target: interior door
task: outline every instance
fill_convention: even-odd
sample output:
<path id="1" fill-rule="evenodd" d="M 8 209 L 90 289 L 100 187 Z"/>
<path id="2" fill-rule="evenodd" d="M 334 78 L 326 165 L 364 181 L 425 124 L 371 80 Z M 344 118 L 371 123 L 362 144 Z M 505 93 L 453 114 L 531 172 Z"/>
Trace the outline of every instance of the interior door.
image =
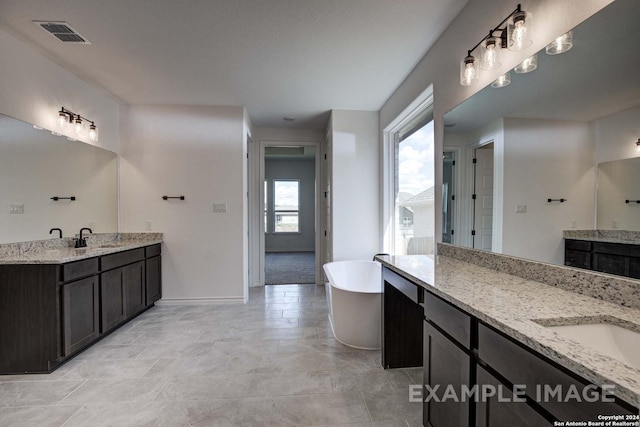
<path id="1" fill-rule="evenodd" d="M 474 228 L 475 232 L 473 242 L 473 247 L 479 249 L 488 250 L 492 250 L 492 244 L 493 202 L 493 184 L 494 156 L 493 143 L 482 146 L 475 150 L 476 165 L 475 170 Z"/>

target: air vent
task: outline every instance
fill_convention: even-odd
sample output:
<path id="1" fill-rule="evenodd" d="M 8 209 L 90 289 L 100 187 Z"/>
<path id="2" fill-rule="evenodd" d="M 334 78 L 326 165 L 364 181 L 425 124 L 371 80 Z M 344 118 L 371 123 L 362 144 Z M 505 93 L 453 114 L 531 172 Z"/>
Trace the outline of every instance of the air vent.
<path id="1" fill-rule="evenodd" d="M 88 44 L 92 44 L 85 37 L 80 34 L 67 23 L 65 22 L 37 21 L 32 21 L 37 25 L 61 41 L 65 43 Z"/>

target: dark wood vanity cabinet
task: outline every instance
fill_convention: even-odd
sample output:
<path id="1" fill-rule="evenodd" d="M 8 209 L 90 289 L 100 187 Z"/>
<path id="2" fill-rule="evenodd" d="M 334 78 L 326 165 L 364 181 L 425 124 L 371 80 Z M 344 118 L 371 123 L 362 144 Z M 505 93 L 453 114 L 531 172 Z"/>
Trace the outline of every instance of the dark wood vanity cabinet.
<path id="1" fill-rule="evenodd" d="M 540 399 L 539 390 L 553 390 L 559 386 L 566 393 L 572 388 L 582 394 L 585 387 L 595 388 L 590 383 L 466 313 L 430 292 L 424 292 L 424 394 L 437 389 L 423 404 L 423 424 L 428 427 L 453 426 L 497 427 L 512 426 L 535 427 L 549 426 L 556 420 L 596 421 L 599 414 L 633 414 L 633 407 L 623 402 L 594 402 L 558 401 L 558 397 L 550 399 Z M 475 385 L 475 395 L 465 401 L 461 399 L 444 399 L 446 388 L 452 388 L 459 398 L 465 390 L 473 389 Z M 485 387 L 499 394 L 483 393 Z M 514 385 L 518 386 L 519 395 L 513 395 Z"/>
<path id="2" fill-rule="evenodd" d="M 41 373 L 50 372 L 75 354 L 153 305 L 161 296 L 161 263 L 160 244 L 149 246 L 81 260 L 64 264 L 42 264 L 0 265 L 0 374 L 21 373 Z"/>
<path id="3" fill-rule="evenodd" d="M 99 310 L 100 312 L 99 278 L 96 274 L 87 278 L 68 283 L 62 284 L 62 311 L 63 329 L 62 333 L 63 339 L 63 356 L 67 356 L 72 354 L 85 347 L 98 339 L 100 332 L 100 323 Z"/>
<path id="4" fill-rule="evenodd" d="M 583 240 L 565 239 L 565 265 L 573 267 L 583 268 L 600 272 L 635 278 L 640 278 L 640 245 L 590 241 Z"/>
<path id="5" fill-rule="evenodd" d="M 409 281 L 385 267 L 383 273 L 382 320 L 382 365 L 385 369 L 422 366 L 423 360 L 423 332 L 422 328 L 423 310 L 420 304 L 423 300 L 423 288 Z"/>

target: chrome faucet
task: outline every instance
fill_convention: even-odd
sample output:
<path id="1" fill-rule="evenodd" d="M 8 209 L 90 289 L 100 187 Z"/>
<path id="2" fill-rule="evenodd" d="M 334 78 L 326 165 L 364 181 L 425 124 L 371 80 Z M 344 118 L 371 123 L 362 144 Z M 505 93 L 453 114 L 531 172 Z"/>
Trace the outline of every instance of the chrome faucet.
<path id="1" fill-rule="evenodd" d="M 83 231 L 86 230 L 90 233 L 92 233 L 92 229 L 88 228 L 85 227 L 80 229 L 79 237 L 76 241 L 75 246 L 75 248 L 82 248 L 87 247 L 86 239 L 84 238 L 83 237 Z"/>
<path id="2" fill-rule="evenodd" d="M 51 234 L 55 231 L 58 231 L 59 233 L 59 237 L 61 240 L 63 236 L 62 233 L 62 229 L 60 228 L 51 228 L 49 232 L 49 234 Z"/>

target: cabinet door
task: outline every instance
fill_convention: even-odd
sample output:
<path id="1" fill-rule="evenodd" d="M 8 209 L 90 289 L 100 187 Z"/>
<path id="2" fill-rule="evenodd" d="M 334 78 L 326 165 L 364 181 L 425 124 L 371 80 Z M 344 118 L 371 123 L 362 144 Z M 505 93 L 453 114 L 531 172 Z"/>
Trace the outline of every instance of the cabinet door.
<path id="1" fill-rule="evenodd" d="M 63 311 L 63 329 L 64 355 L 68 356 L 83 348 L 98 338 L 99 334 L 99 296 L 98 275 L 62 285 Z"/>
<path id="2" fill-rule="evenodd" d="M 587 269 L 591 269 L 591 253 L 589 252 L 566 249 L 565 252 L 565 265 L 568 266 L 582 268 Z"/>
<path id="3" fill-rule="evenodd" d="M 594 264 L 593 269 L 598 271 L 611 274 L 627 276 L 628 275 L 627 266 L 627 257 L 622 256 L 613 254 L 594 253 Z"/>
<path id="4" fill-rule="evenodd" d="M 142 311 L 146 307 L 145 294 L 145 261 L 140 261 L 140 262 L 122 267 L 123 272 L 125 311 L 125 315 L 127 319 L 131 318 Z"/>
<path id="5" fill-rule="evenodd" d="M 438 398 L 427 399 L 423 404 L 423 422 L 426 427 L 460 427 L 469 425 L 469 402 L 455 401 L 460 399 L 447 398 L 445 394 L 447 388 L 453 387 L 453 391 L 459 396 L 463 389 L 470 387 L 470 367 L 471 357 L 429 323 L 424 321 L 424 386 L 425 397 L 429 397 L 429 390 L 439 390 L 435 394 Z"/>
<path id="6" fill-rule="evenodd" d="M 105 333 L 109 331 L 125 320 L 126 316 L 124 298 L 124 284 L 123 269 L 119 268 L 101 274 L 101 309 L 102 313 L 101 320 L 101 332 Z"/>
<path id="7" fill-rule="evenodd" d="M 478 364 L 477 373 L 477 377 L 478 391 L 483 390 L 483 386 L 494 391 L 493 396 L 486 398 L 480 398 L 476 404 L 476 427 L 502 427 L 507 426 L 530 427 L 547 427 L 552 424 L 525 402 L 513 402 L 513 394 L 510 388 L 502 384 Z"/>
<path id="8" fill-rule="evenodd" d="M 161 256 L 155 256 L 146 260 L 146 306 L 149 306 L 161 298 Z"/>

